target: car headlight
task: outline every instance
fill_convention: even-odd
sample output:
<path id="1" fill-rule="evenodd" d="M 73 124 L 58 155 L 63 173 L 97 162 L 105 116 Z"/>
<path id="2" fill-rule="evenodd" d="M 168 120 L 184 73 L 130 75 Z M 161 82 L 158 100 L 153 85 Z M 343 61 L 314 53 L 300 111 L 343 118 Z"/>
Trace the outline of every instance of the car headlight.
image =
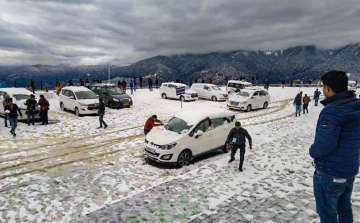
<path id="1" fill-rule="evenodd" d="M 172 143 L 174 144 L 163 145 L 162 144 L 161 149 L 165 150 L 169 150 L 173 148 L 178 144 L 176 143 Z"/>
<path id="2" fill-rule="evenodd" d="M 118 102 L 120 102 L 120 100 L 116 98 L 113 98 L 113 101 Z"/>

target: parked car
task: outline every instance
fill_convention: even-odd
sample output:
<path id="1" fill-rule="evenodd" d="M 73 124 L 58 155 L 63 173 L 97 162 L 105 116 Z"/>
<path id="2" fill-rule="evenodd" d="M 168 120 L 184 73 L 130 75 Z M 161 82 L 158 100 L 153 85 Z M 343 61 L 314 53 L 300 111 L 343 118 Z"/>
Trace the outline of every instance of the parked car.
<path id="1" fill-rule="evenodd" d="M 252 86 L 252 84 L 248 82 L 244 81 L 234 80 L 229 80 L 227 84 L 226 90 L 228 94 L 231 94 L 239 92 L 243 89 L 247 88 Z"/>
<path id="2" fill-rule="evenodd" d="M 119 90 L 114 84 L 108 84 L 104 83 L 102 84 L 94 84 L 89 86 L 90 91 L 91 90 L 100 97 L 102 97 L 104 100 L 105 105 L 111 108 L 128 108 L 132 106 L 133 104 L 132 98 L 127 94 L 123 91 Z"/>
<path id="3" fill-rule="evenodd" d="M 13 99 L 13 103 L 17 104 L 17 105 L 20 109 L 23 115 L 22 117 L 18 116 L 18 120 L 27 120 L 26 111 L 27 105 L 26 107 L 25 103 L 30 97 L 33 93 L 25 88 L 0 88 L 0 114 L 1 116 L 5 116 L 5 110 L 3 106 L 3 100 L 8 96 Z M 39 113 L 39 108 L 37 105 L 35 112 L 35 119 L 37 120 L 40 118 Z M 39 99 L 35 96 L 37 101 Z"/>
<path id="4" fill-rule="evenodd" d="M 198 95 L 195 91 L 190 89 L 187 85 L 179 83 L 167 82 L 169 83 L 162 83 L 161 87 L 160 88 L 160 94 L 163 99 L 178 99 L 182 101 L 194 101 L 198 99 Z M 185 93 L 180 95 L 176 95 L 176 89 L 180 88 L 185 88 Z"/>
<path id="5" fill-rule="evenodd" d="M 260 108 L 267 109 L 270 103 L 270 97 L 269 93 L 265 90 L 255 89 L 244 89 L 230 97 L 227 105 L 229 109 L 244 110 L 248 111 L 248 112 L 254 109 L 258 109 Z"/>
<path id="6" fill-rule="evenodd" d="M 59 96 L 60 106 L 61 110 L 65 111 L 66 110 L 73 111 L 77 116 L 93 114 L 97 114 L 98 113 L 99 101 L 98 96 L 92 91 L 85 87 L 69 86 L 67 87 L 62 88 L 61 94 Z"/>
<path id="7" fill-rule="evenodd" d="M 201 83 L 194 83 L 196 84 L 192 84 L 191 89 L 197 92 L 199 98 L 212 100 L 213 101 L 226 101 L 228 96 L 226 92 L 217 86 L 213 84 Z"/>
<path id="8" fill-rule="evenodd" d="M 146 158 L 161 163 L 174 163 L 181 167 L 190 164 L 193 158 L 220 148 L 227 152 L 225 145 L 224 145 L 228 134 L 235 122 L 235 115 L 231 112 L 218 109 L 207 111 L 184 111 L 172 117 L 164 127 L 156 127 L 146 136 L 144 153 Z"/>

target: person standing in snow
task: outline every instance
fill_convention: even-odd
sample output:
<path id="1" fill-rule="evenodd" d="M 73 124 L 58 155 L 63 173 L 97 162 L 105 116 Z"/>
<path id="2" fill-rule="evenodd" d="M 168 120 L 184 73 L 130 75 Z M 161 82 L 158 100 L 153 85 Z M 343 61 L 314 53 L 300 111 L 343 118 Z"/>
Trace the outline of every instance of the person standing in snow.
<path id="1" fill-rule="evenodd" d="M 148 78 L 148 86 L 150 91 L 153 91 L 153 82 L 151 78 Z"/>
<path id="2" fill-rule="evenodd" d="M 309 149 L 310 156 L 314 159 L 315 167 L 315 172 L 313 178 L 314 193 L 316 204 L 316 208 L 322 223 L 337 222 L 351 223 L 353 220 L 351 197 L 355 178 L 359 171 L 360 141 L 360 101 L 353 92 L 348 90 L 348 78 L 345 72 L 339 71 L 331 71 L 322 76 L 324 99 L 321 103 L 325 106 L 319 115 L 314 142 Z"/>
<path id="3" fill-rule="evenodd" d="M 102 97 L 100 97 L 99 100 L 99 105 L 98 110 L 99 120 L 100 126 L 97 128 L 99 129 L 104 127 L 105 130 L 108 126 L 104 120 L 105 110 L 105 104 Z"/>
<path id="4" fill-rule="evenodd" d="M 130 84 L 131 95 L 133 95 L 134 89 L 134 81 L 132 80 L 131 79 Z"/>
<path id="5" fill-rule="evenodd" d="M 301 92 L 297 94 L 294 100 L 294 104 L 296 109 L 296 117 L 301 115 L 302 98 L 302 90 Z"/>
<path id="6" fill-rule="evenodd" d="M 3 105 L 4 111 L 7 106 L 8 106 L 10 97 L 8 95 L 6 96 L 5 97 L 3 101 Z M 8 127 L 8 123 L 9 117 L 7 116 L 10 116 L 6 113 L 5 112 L 4 119 L 4 123 L 6 128 Z"/>
<path id="7" fill-rule="evenodd" d="M 315 106 L 318 106 L 318 104 L 320 97 L 321 93 L 317 88 L 314 93 L 314 96 Z"/>
<path id="8" fill-rule="evenodd" d="M 246 143 L 246 139 L 247 139 L 249 143 L 250 149 L 252 149 L 252 139 L 247 130 L 241 127 L 241 123 L 238 121 L 235 122 L 235 127 L 232 129 L 228 135 L 226 142 L 226 146 L 227 148 L 231 148 L 231 159 L 229 160 L 229 164 L 235 160 L 235 155 L 238 149 L 240 150 L 240 158 L 239 171 L 243 172 L 243 166 L 245 154 Z"/>
<path id="9" fill-rule="evenodd" d="M 144 126 L 144 134 L 145 136 L 154 128 L 152 127 L 159 126 L 163 125 L 163 122 L 159 120 L 158 119 L 156 115 L 153 115 L 149 118 L 148 118 Z"/>
<path id="10" fill-rule="evenodd" d="M 35 95 L 31 95 L 29 99 L 26 100 L 25 104 L 27 107 L 26 111 L 27 117 L 27 123 L 30 127 L 30 124 L 35 125 L 35 113 L 37 102 L 35 98 Z"/>
<path id="11" fill-rule="evenodd" d="M 42 123 L 42 125 L 48 125 L 48 115 L 49 105 L 50 107 L 49 103 L 44 96 L 45 95 L 40 95 L 40 98 L 38 104 L 40 107 L 40 116 Z"/>
<path id="12" fill-rule="evenodd" d="M 309 96 L 306 94 L 305 95 L 303 98 L 303 114 L 308 113 L 309 113 L 308 108 L 309 104 L 311 100 Z"/>
<path id="13" fill-rule="evenodd" d="M 16 137 L 16 132 L 15 132 L 17 127 L 17 123 L 18 113 L 21 117 L 22 115 L 22 114 L 19 108 L 16 104 L 13 103 L 13 99 L 11 98 L 10 98 L 6 107 L 5 108 L 5 113 L 9 114 L 8 115 L 9 120 L 11 128 L 10 133 L 14 136 L 12 137 Z"/>

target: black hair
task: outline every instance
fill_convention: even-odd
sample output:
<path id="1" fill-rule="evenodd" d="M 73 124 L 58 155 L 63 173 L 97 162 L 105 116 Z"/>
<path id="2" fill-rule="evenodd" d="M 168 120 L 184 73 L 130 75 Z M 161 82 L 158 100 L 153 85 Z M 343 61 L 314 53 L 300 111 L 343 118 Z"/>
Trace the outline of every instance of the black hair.
<path id="1" fill-rule="evenodd" d="M 348 78 L 345 72 L 341 71 L 334 70 L 326 73 L 321 77 L 323 84 L 329 87 L 336 93 L 343 92 L 348 90 Z"/>
<path id="2" fill-rule="evenodd" d="M 241 126 L 241 125 L 240 121 L 236 121 L 235 124 L 235 126 Z"/>
<path id="3" fill-rule="evenodd" d="M 157 119 L 157 115 L 152 115 L 153 120 L 154 119 Z"/>

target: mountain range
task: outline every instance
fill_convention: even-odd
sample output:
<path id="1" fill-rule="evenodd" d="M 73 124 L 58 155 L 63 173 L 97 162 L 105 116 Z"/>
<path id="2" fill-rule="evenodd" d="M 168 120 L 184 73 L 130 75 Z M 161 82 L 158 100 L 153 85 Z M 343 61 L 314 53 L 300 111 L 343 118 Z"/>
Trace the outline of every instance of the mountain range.
<path id="1" fill-rule="evenodd" d="M 333 49 L 321 49 L 313 45 L 299 46 L 289 48 L 281 50 L 239 50 L 228 52 L 216 52 L 204 54 L 189 54 L 165 56 L 157 56 L 139 61 L 127 66 L 111 65 L 111 77 L 147 77 L 157 75 L 162 81 L 179 80 L 187 82 L 191 82 L 202 79 L 206 80 L 211 78 L 215 83 L 223 83 L 228 79 L 246 79 L 250 81 L 278 83 L 284 80 L 288 81 L 297 79 L 305 81 L 314 80 L 318 80 L 323 73 L 333 69 L 343 70 L 351 74 L 350 79 L 356 80 L 360 80 L 360 43 L 356 43 Z M 70 79 L 108 79 L 108 65 L 80 66 L 56 65 L 38 65 L 8 66 L 0 66 L 0 82 L 7 85 L 12 85 L 15 81 L 20 85 L 24 85 L 31 79 L 38 83 L 42 81 L 52 85 L 57 80 L 66 81 Z"/>

